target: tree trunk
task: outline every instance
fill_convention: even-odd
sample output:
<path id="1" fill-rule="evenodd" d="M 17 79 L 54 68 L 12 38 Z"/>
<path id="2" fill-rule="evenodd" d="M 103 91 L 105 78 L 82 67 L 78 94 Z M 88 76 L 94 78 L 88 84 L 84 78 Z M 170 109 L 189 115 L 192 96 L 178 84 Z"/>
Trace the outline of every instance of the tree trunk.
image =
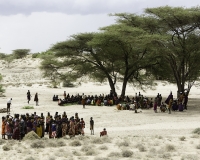
<path id="1" fill-rule="evenodd" d="M 124 98 L 126 90 L 126 88 L 128 80 L 125 78 L 124 79 L 122 87 L 121 96 L 122 97 Z"/>
<path id="2" fill-rule="evenodd" d="M 114 93 L 116 94 L 115 85 L 111 77 L 109 76 L 107 77 L 109 82 L 110 88 L 113 92 Z"/>

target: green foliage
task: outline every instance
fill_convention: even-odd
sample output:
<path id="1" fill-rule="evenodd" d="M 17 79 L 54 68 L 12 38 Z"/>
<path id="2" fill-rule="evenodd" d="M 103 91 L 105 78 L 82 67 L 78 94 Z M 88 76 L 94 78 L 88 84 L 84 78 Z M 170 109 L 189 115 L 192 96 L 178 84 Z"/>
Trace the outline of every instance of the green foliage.
<path id="1" fill-rule="evenodd" d="M 21 109 L 34 109 L 34 107 L 32 106 L 25 106 Z"/>
<path id="2" fill-rule="evenodd" d="M 25 57 L 29 54 L 30 50 L 31 49 L 15 49 L 17 50 L 13 50 L 13 54 L 16 59 L 21 59 Z"/>
<path id="3" fill-rule="evenodd" d="M 32 58 L 40 58 L 41 54 L 39 53 L 33 53 L 32 56 Z"/>

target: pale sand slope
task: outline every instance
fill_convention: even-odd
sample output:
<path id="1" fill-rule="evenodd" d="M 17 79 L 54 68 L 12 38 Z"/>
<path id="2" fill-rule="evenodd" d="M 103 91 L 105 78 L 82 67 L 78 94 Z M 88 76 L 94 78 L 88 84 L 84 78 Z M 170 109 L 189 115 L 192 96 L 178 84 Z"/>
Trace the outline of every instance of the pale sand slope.
<path id="1" fill-rule="evenodd" d="M 65 110 L 69 118 L 77 112 L 78 112 L 80 118 L 84 118 L 85 122 L 86 122 L 85 137 L 78 136 L 74 139 L 70 139 L 68 138 L 63 140 L 66 146 L 60 147 L 51 147 L 47 145 L 43 148 L 33 149 L 31 146 L 31 142 L 20 142 L 14 141 L 14 145 L 10 151 L 4 151 L 3 148 L 4 144 L 0 145 L 0 152 L 3 157 L 0 157 L 0 159 L 47 159 L 45 160 L 54 159 L 92 159 L 143 159 L 199 159 L 200 149 L 195 148 L 200 144 L 198 135 L 192 134 L 192 131 L 196 128 L 200 127 L 200 118 L 199 97 L 197 88 L 193 88 L 191 92 L 192 99 L 189 100 L 189 106 L 187 111 L 181 112 L 173 112 L 172 114 L 162 113 L 155 114 L 152 109 L 150 110 L 144 110 L 140 113 L 136 114 L 131 111 L 117 111 L 115 106 L 111 107 L 101 106 L 86 106 L 86 109 L 82 109 L 81 105 L 66 106 L 64 107 L 58 106 L 57 103 L 52 101 L 52 96 L 57 93 L 61 99 L 64 91 L 70 94 L 84 93 L 92 95 L 105 93 L 109 93 L 109 85 L 94 85 L 90 82 L 76 88 L 66 88 L 52 89 L 44 86 L 34 85 L 30 87 L 23 86 L 19 88 L 15 87 L 8 87 L 5 94 L 7 97 L 0 98 L 0 107 L 6 107 L 6 99 L 12 97 L 13 99 L 13 103 L 11 109 L 11 114 L 18 113 L 22 114 L 37 112 L 37 114 L 44 113 L 45 116 L 49 112 L 54 115 L 57 110 L 61 115 Z M 160 92 L 165 98 L 171 89 L 173 92 L 177 88 L 172 85 L 165 85 L 164 87 L 161 83 L 155 91 L 140 92 L 145 96 L 155 97 Z M 35 107 L 31 110 L 22 109 L 23 106 L 27 105 L 26 94 L 28 89 L 30 90 L 33 98 L 35 93 L 39 93 L 40 106 L 36 106 L 32 98 L 30 105 Z M 99 132 L 105 127 L 107 130 L 110 143 L 107 143 L 107 139 L 101 143 L 100 139 L 94 139 L 99 137 Z M 95 136 L 90 136 L 89 124 L 90 117 L 93 117 L 95 122 Z M 133 155 L 128 158 L 124 158 L 124 150 L 132 151 Z M 133 91 L 132 87 L 127 87 L 127 95 L 134 95 L 137 91 Z M 72 146 L 71 142 L 77 141 L 78 140 L 82 145 L 77 147 Z M 82 149 L 83 146 L 90 149 L 92 153 L 88 153 L 87 151 Z M 184 142 L 179 138 L 184 136 L 185 138 Z M 7 114 L 0 114 L 0 116 L 4 116 Z M 45 141 L 49 143 L 53 143 L 47 140 Z M 113 157 L 114 154 L 117 157 Z"/>

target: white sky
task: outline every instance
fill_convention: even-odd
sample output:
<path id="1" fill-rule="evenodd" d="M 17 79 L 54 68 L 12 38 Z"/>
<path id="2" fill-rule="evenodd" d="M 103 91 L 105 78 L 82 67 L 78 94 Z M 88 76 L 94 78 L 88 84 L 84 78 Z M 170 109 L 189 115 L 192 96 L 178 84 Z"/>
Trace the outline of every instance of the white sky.
<path id="1" fill-rule="evenodd" d="M 98 31 L 99 28 L 105 26 L 115 23 L 114 17 L 109 17 L 108 14 L 111 13 L 119 13 L 123 12 L 132 13 L 142 13 L 145 8 L 150 7 L 155 7 L 168 5 L 173 6 L 189 7 L 198 6 L 200 2 L 199 0 L 0 0 L 0 53 L 12 53 L 12 50 L 19 49 L 31 49 L 32 53 L 45 51 L 49 49 L 51 45 L 57 43 L 57 42 L 66 40 L 71 35 L 80 33 Z"/>

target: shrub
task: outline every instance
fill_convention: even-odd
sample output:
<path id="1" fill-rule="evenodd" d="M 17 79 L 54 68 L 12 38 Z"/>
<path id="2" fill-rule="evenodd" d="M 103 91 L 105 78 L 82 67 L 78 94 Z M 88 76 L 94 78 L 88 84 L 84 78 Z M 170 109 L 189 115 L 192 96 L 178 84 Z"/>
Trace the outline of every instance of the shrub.
<path id="1" fill-rule="evenodd" d="M 32 157 L 29 157 L 24 160 L 36 160 Z"/>
<path id="2" fill-rule="evenodd" d="M 64 139 L 60 139 L 56 141 L 58 147 L 62 147 L 67 145 L 66 144 L 63 140 Z"/>
<path id="3" fill-rule="evenodd" d="M 2 139 L 0 139 L 0 145 L 4 144 L 5 142 L 6 144 L 6 140 Z"/>
<path id="4" fill-rule="evenodd" d="M 135 146 L 137 147 L 135 148 L 138 148 L 140 152 L 145 152 L 146 151 L 145 147 L 141 144 L 139 144 Z"/>
<path id="5" fill-rule="evenodd" d="M 93 138 L 91 142 L 95 144 L 103 144 L 103 138 L 95 137 L 94 140 Z"/>
<path id="6" fill-rule="evenodd" d="M 72 151 L 73 155 L 77 156 L 81 156 L 81 153 L 77 151 Z"/>
<path id="7" fill-rule="evenodd" d="M 195 147 L 198 149 L 200 149 L 200 144 Z"/>
<path id="8" fill-rule="evenodd" d="M 112 152 L 108 154 L 108 157 L 121 157 L 121 154 L 118 152 Z"/>
<path id="9" fill-rule="evenodd" d="M 109 158 L 103 157 L 95 157 L 95 159 L 93 160 L 109 160 Z"/>
<path id="10" fill-rule="evenodd" d="M 165 149 L 167 152 L 174 151 L 175 151 L 175 147 L 173 145 L 169 144 L 168 143 L 165 147 Z"/>
<path id="11" fill-rule="evenodd" d="M 40 138 L 34 131 L 30 131 L 32 132 L 27 133 L 23 139 L 24 140 L 33 140 L 40 139 Z"/>
<path id="12" fill-rule="evenodd" d="M 41 140 L 35 140 L 34 142 L 33 140 L 30 146 L 33 148 L 45 148 L 45 142 Z"/>
<path id="13" fill-rule="evenodd" d="M 92 156 L 96 155 L 96 151 L 93 149 L 89 150 L 85 153 L 87 156 Z"/>
<path id="14" fill-rule="evenodd" d="M 118 144 L 119 148 L 120 147 L 122 146 L 127 147 L 129 146 L 129 142 L 125 141 Z"/>
<path id="15" fill-rule="evenodd" d="M 81 151 L 85 152 L 89 152 L 87 151 L 94 149 L 95 146 L 93 145 L 84 145 L 83 147 L 82 145 Z"/>
<path id="16" fill-rule="evenodd" d="M 7 144 L 6 144 L 1 148 L 5 151 L 8 151 L 12 149 L 11 145 Z"/>
<path id="17" fill-rule="evenodd" d="M 82 145 L 80 141 L 76 140 L 72 141 L 70 144 L 70 146 L 75 146 L 73 147 L 80 146 Z"/>
<path id="18" fill-rule="evenodd" d="M 40 57 L 40 53 L 33 53 L 32 56 L 32 58 L 39 58 Z"/>
<path id="19" fill-rule="evenodd" d="M 200 134 L 200 128 L 196 128 L 195 131 L 194 129 L 192 133 L 196 134 Z"/>
<path id="20" fill-rule="evenodd" d="M 180 142 L 181 141 L 184 141 L 186 139 L 183 135 L 182 137 L 179 137 Z"/>
<path id="21" fill-rule="evenodd" d="M 133 153 L 132 151 L 128 150 L 123 150 L 122 152 L 122 156 L 125 157 L 132 157 Z"/>
<path id="22" fill-rule="evenodd" d="M 103 145 L 98 148 L 101 150 L 108 150 L 108 147 L 104 145 Z"/>
<path id="23" fill-rule="evenodd" d="M 21 109 L 34 109 L 34 107 L 32 106 L 25 106 Z"/>

